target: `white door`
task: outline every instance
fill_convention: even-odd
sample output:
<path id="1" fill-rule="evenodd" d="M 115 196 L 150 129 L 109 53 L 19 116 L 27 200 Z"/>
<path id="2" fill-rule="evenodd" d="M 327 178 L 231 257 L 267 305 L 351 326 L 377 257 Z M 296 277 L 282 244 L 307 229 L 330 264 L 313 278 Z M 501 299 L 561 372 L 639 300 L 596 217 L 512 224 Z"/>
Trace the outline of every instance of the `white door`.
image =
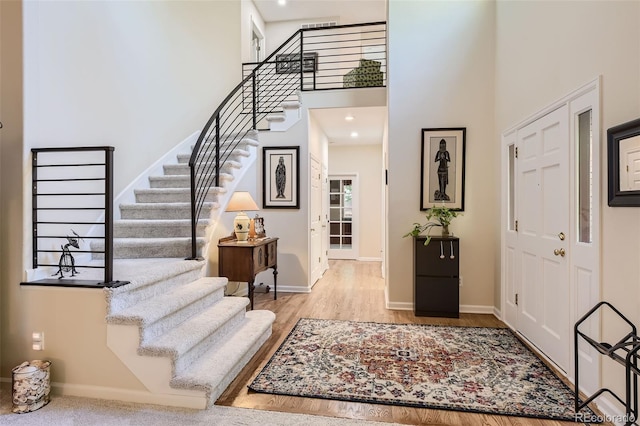
<path id="1" fill-rule="evenodd" d="M 328 227 L 329 223 L 328 200 L 329 200 L 328 179 L 328 168 L 324 163 L 322 166 L 322 174 L 321 179 L 322 193 L 321 197 L 322 201 L 322 212 L 321 241 L 322 274 L 329 268 L 328 259 L 329 237 L 329 231 Z"/>
<path id="2" fill-rule="evenodd" d="M 595 80 L 525 121 L 502 134 L 502 171 L 502 319 L 532 342 L 542 352 L 565 372 L 569 380 L 579 380 L 579 389 L 589 395 L 600 388 L 600 354 L 583 340 L 574 348 L 573 325 L 600 300 L 600 137 L 599 80 Z M 598 341 L 601 325 L 596 314 L 581 324 L 581 330 Z M 579 361 L 578 378 L 575 374 L 574 349 Z"/>
<path id="3" fill-rule="evenodd" d="M 329 175 L 329 252 L 328 257 L 331 259 L 358 259 L 358 229 L 359 225 L 358 208 L 358 195 L 357 174 L 349 174 L 345 175 Z"/>
<path id="4" fill-rule="evenodd" d="M 570 208 L 569 189 L 569 149 L 568 106 L 563 106 L 521 129 L 517 133 L 518 164 L 517 189 L 519 256 L 519 276 L 521 287 L 518 304 L 518 330 L 562 369 L 568 371 L 570 355 L 569 298 L 569 245 L 566 237 L 569 233 Z"/>
<path id="5" fill-rule="evenodd" d="M 323 271 L 322 266 L 322 226 L 324 222 L 322 219 L 322 196 L 321 173 L 321 167 L 319 162 L 315 157 L 311 156 L 310 197 L 310 261 L 310 284 L 313 285 L 321 276 Z"/>

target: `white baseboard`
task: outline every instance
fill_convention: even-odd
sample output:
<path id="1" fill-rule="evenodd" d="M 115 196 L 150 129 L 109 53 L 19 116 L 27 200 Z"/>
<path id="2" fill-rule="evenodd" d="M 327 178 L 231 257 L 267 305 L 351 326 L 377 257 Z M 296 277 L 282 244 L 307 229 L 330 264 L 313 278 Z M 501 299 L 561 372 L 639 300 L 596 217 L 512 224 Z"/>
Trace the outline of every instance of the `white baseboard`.
<path id="1" fill-rule="evenodd" d="M 151 393 L 146 390 L 137 390 L 88 385 L 83 385 L 52 382 L 51 385 L 53 396 L 73 396 L 97 399 L 114 400 L 118 401 L 161 405 L 166 406 L 197 409 L 206 409 L 206 397 L 196 398 L 189 396 L 179 395 L 155 394 Z M 2 377 L 0 382 L 7 382 L 11 383 L 11 379 Z"/>
<path id="2" fill-rule="evenodd" d="M 461 314 L 462 313 L 485 314 L 494 314 L 494 307 L 492 306 L 478 305 L 460 305 L 459 309 Z"/>
<path id="3" fill-rule="evenodd" d="M 382 259 L 378 257 L 360 257 L 356 260 L 361 261 L 367 261 L 371 262 L 378 261 L 382 261 Z"/>
<path id="4" fill-rule="evenodd" d="M 597 419 L 603 422 L 609 422 L 621 426 L 627 424 L 627 420 L 625 417 L 624 409 L 621 404 L 608 395 L 605 394 L 595 400 L 597 408 L 601 411 L 603 415 L 601 419 Z"/>
<path id="5" fill-rule="evenodd" d="M 300 293 L 307 294 L 311 293 L 311 288 L 307 287 L 293 286 L 284 286 L 278 285 L 277 288 L 278 293 Z"/>
<path id="6" fill-rule="evenodd" d="M 496 307 L 494 307 L 493 310 L 493 315 L 497 318 L 501 320 L 502 320 L 502 315 L 501 310 L 500 310 Z"/>
<path id="7" fill-rule="evenodd" d="M 414 306 L 413 303 L 409 302 L 395 302 L 387 301 L 386 306 L 387 309 L 394 310 L 403 310 L 412 311 Z"/>
<path id="8" fill-rule="evenodd" d="M 495 315 L 494 308 L 493 306 L 475 305 L 460 305 L 460 313 L 490 314 Z M 387 301 L 386 306 L 387 309 L 396 310 L 413 310 L 413 303 L 405 302 L 393 302 Z"/>

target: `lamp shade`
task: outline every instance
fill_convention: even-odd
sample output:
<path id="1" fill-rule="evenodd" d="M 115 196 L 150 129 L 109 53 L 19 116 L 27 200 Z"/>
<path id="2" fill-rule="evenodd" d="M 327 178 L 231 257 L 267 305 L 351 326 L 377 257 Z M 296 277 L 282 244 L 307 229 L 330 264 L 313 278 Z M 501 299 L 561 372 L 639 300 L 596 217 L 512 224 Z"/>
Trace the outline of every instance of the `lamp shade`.
<path id="1" fill-rule="evenodd" d="M 249 192 L 243 191 L 236 191 L 232 196 L 225 210 L 229 212 L 250 211 L 255 211 L 259 210 L 257 205 L 251 196 Z"/>
<path id="2" fill-rule="evenodd" d="M 245 211 L 254 211 L 259 209 L 249 192 L 243 191 L 236 191 L 232 196 L 227 206 L 226 211 L 231 212 L 239 212 L 234 220 L 234 230 L 236 238 L 239 242 L 246 242 L 249 236 L 251 219 L 246 215 Z"/>

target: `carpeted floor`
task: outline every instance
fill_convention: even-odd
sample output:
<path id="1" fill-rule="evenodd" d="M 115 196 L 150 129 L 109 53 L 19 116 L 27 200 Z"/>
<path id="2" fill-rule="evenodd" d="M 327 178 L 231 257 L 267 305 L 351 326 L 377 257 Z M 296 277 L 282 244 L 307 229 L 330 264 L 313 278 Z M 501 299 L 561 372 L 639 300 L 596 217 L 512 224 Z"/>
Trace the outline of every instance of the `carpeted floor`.
<path id="1" fill-rule="evenodd" d="M 285 413 L 217 406 L 204 410 L 197 410 L 174 408 L 143 404 L 137 404 L 67 396 L 52 396 L 49 404 L 33 412 L 18 414 L 11 413 L 11 393 L 9 387 L 3 386 L 0 390 L 0 425 L 25 426 L 40 426 L 44 425 L 59 426 L 161 426 L 204 425 L 215 426 L 219 425 L 230 426 L 352 426 L 379 425 L 390 426 L 390 424 L 310 415 Z"/>
<path id="2" fill-rule="evenodd" d="M 411 324 L 383 324 L 346 321 L 306 319 L 300 320 L 284 342 L 250 386 L 251 390 L 267 393 L 408 406 L 571 421 L 575 421 L 573 392 L 535 355 L 508 329 L 498 328 L 432 326 Z M 585 410 L 585 414 L 591 416 L 593 412 Z"/>

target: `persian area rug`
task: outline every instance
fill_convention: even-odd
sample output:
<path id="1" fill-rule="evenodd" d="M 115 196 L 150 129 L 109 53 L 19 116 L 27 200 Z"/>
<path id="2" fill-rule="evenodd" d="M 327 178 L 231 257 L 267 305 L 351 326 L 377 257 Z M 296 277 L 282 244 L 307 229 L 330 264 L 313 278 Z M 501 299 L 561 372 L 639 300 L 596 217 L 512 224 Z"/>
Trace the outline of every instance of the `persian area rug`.
<path id="1" fill-rule="evenodd" d="M 594 413 L 587 408 L 577 417 L 574 412 L 574 394 L 555 374 L 507 328 L 455 327 L 408 324 L 386 324 L 314 319 L 300 319 L 287 338 L 249 387 L 253 391 L 265 393 L 428 408 L 572 421 L 595 417 Z"/>

